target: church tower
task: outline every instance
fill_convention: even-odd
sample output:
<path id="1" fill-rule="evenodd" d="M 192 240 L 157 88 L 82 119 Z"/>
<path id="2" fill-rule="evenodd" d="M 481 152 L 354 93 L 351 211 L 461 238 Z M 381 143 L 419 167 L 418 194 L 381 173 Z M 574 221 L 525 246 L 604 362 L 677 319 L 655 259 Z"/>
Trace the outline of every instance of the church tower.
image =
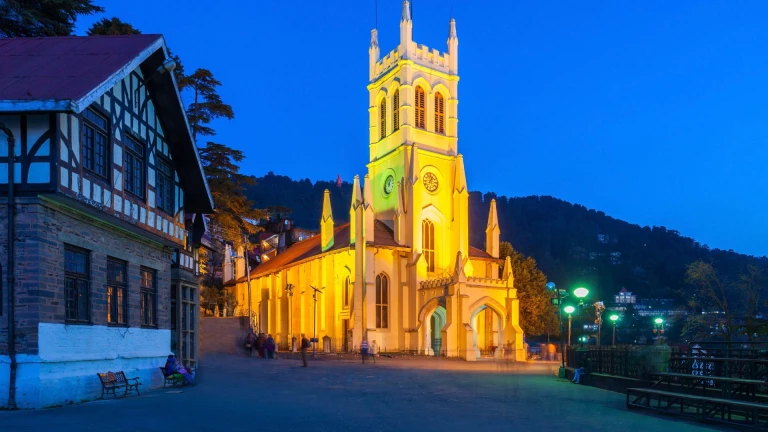
<path id="1" fill-rule="evenodd" d="M 382 57 L 378 42 L 378 29 L 372 30 L 369 51 L 369 103 L 370 157 L 367 180 L 371 185 L 375 218 L 398 230 L 398 236 L 404 244 L 413 248 L 415 254 L 423 256 L 428 274 L 438 276 L 452 273 L 458 251 L 466 258 L 468 250 L 467 220 L 468 196 L 462 156 L 458 152 L 458 41 L 455 19 L 449 21 L 446 52 L 414 42 L 410 5 L 407 0 L 402 3 L 400 26 L 400 41 L 399 46 Z"/>

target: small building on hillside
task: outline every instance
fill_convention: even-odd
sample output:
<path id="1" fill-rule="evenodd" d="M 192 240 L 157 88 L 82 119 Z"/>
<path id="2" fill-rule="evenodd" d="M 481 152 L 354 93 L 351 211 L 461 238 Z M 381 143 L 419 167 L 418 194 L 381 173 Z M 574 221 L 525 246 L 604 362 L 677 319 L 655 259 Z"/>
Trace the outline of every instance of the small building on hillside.
<path id="1" fill-rule="evenodd" d="M 614 303 L 617 305 L 622 305 L 633 304 L 637 303 L 637 297 L 627 290 L 627 289 L 623 287 L 618 294 L 614 295 Z"/>
<path id="2" fill-rule="evenodd" d="M 92 399 L 101 395 L 97 372 L 120 371 L 139 377 L 145 389 L 162 385 L 161 367 L 172 347 L 173 331 L 178 358 L 193 367 L 197 359 L 198 288 L 193 248 L 185 221 L 186 213 L 212 213 L 212 200 L 172 72 L 174 66 L 161 35 L 115 36 L 0 39 L 0 273 L 2 306 L 0 310 L 0 407 L 39 408 Z"/>

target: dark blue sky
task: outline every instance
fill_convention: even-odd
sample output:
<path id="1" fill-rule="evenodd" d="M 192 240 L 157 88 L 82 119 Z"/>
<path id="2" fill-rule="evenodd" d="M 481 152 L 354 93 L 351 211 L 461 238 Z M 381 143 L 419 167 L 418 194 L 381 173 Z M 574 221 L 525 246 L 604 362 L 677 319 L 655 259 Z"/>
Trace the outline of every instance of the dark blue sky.
<path id="1" fill-rule="evenodd" d="M 485 0 L 416 0 L 414 7 L 414 40 L 444 52 L 451 6 L 458 25 L 460 61 L 459 149 L 464 155 L 470 188 L 509 196 L 552 195 L 640 225 L 662 225 L 714 247 L 759 255 L 768 254 L 767 189 L 768 125 L 768 2 L 679 1 L 623 2 L 556 2 Z M 147 33 L 164 33 L 169 46 L 182 57 L 186 68 L 208 67 L 223 82 L 222 97 L 235 108 L 236 119 L 215 123 L 219 135 L 212 139 L 246 151 L 248 158 L 242 170 L 259 176 L 269 171 L 294 177 L 333 180 L 339 172 L 345 180 L 364 172 L 368 154 L 367 49 L 374 20 L 374 0 L 311 1 L 303 0 L 216 1 L 187 0 L 183 11 L 176 2 L 100 0 L 108 17 L 117 16 Z M 382 55 L 395 47 L 399 36 L 400 0 L 379 0 L 379 26 Z M 100 15 L 79 20 L 80 34 Z"/>

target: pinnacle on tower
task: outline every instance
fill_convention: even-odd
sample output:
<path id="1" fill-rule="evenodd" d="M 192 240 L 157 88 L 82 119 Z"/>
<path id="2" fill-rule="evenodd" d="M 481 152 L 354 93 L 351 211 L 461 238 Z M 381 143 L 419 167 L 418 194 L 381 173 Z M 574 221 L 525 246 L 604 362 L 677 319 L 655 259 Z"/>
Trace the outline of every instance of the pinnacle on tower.
<path id="1" fill-rule="evenodd" d="M 330 191 L 326 189 L 324 193 L 322 212 L 320 224 L 321 230 L 321 248 L 324 253 L 334 245 L 334 224 L 330 199 Z"/>
<path id="2" fill-rule="evenodd" d="M 454 74 L 458 74 L 458 40 L 456 28 L 456 22 L 454 18 L 451 18 L 449 25 L 449 33 L 447 42 L 448 56 L 448 64 L 450 73 Z"/>
<path id="3" fill-rule="evenodd" d="M 499 240 L 500 230 L 498 224 L 497 212 L 495 199 L 491 199 L 488 221 L 486 231 L 486 252 L 494 258 L 499 258 Z"/>
<path id="4" fill-rule="evenodd" d="M 449 40 L 452 39 L 457 39 L 456 24 L 455 18 L 451 18 L 450 20 L 449 27 Z"/>
<path id="5" fill-rule="evenodd" d="M 353 180 L 352 195 L 350 209 L 350 223 L 349 227 L 350 231 L 350 244 L 354 244 L 356 237 L 356 224 L 357 226 L 356 216 L 357 210 L 361 207 L 362 201 L 359 179 L 359 175 L 355 175 Z"/>
<path id="6" fill-rule="evenodd" d="M 411 14 L 410 3 L 408 0 L 404 0 L 403 2 L 402 11 L 401 22 L 410 22 L 411 20 Z"/>
<path id="7" fill-rule="evenodd" d="M 468 193 L 463 158 L 462 154 L 458 154 L 456 159 L 455 180 L 454 193 Z"/>

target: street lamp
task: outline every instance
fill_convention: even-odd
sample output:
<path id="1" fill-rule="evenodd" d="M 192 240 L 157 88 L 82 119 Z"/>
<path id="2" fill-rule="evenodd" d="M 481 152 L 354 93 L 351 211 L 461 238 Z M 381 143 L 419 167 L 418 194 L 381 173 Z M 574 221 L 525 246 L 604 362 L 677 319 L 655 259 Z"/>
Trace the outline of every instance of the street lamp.
<path id="1" fill-rule="evenodd" d="M 316 317 L 317 301 L 317 297 L 318 293 L 322 294 L 321 290 L 310 285 L 310 288 L 313 289 L 313 299 L 314 303 L 313 314 L 313 344 L 312 342 L 313 350 L 313 358 L 316 358 L 316 345 L 317 341 L 316 334 L 316 323 L 317 325 Z"/>
<path id="2" fill-rule="evenodd" d="M 617 321 L 619 318 L 619 316 L 615 314 L 614 314 L 609 317 L 609 318 L 613 324 L 613 331 L 612 346 L 616 346 L 615 345 L 616 327 Z"/>
<path id="3" fill-rule="evenodd" d="M 289 342 L 291 345 L 290 350 L 295 352 L 295 343 L 293 342 L 292 323 L 292 300 L 294 285 L 290 283 L 286 285 L 285 290 L 289 297 Z"/>
<path id="4" fill-rule="evenodd" d="M 579 308 L 579 312 L 580 324 L 582 333 L 584 329 L 583 322 L 582 311 L 584 304 L 584 299 L 588 296 L 589 292 L 588 288 L 581 287 L 577 287 L 573 292 L 574 296 L 576 296 L 579 300 L 578 304 Z M 579 340 L 582 341 L 582 339 L 580 336 Z"/>
<path id="5" fill-rule="evenodd" d="M 555 296 L 552 300 L 552 303 L 558 306 L 559 329 L 560 339 L 560 348 L 562 365 L 563 371 L 565 367 L 565 355 L 564 342 L 562 336 L 563 331 L 562 324 L 562 319 L 561 302 L 564 297 L 567 297 L 568 293 L 564 290 L 558 289 L 557 288 L 554 282 L 548 282 L 546 285 L 546 289 L 549 291 L 553 291 Z M 570 335 L 569 337 L 569 346 L 570 344 Z"/>
<path id="6" fill-rule="evenodd" d="M 564 312 L 568 314 L 568 344 L 570 347 L 571 343 L 571 330 L 572 314 L 575 310 L 575 308 L 574 307 L 569 305 L 564 308 Z"/>
<path id="7" fill-rule="evenodd" d="M 663 337 L 664 330 L 663 325 L 664 321 L 662 318 L 658 317 L 654 319 L 654 323 L 655 323 L 653 332 L 655 334 L 659 333 L 659 337 Z"/>

